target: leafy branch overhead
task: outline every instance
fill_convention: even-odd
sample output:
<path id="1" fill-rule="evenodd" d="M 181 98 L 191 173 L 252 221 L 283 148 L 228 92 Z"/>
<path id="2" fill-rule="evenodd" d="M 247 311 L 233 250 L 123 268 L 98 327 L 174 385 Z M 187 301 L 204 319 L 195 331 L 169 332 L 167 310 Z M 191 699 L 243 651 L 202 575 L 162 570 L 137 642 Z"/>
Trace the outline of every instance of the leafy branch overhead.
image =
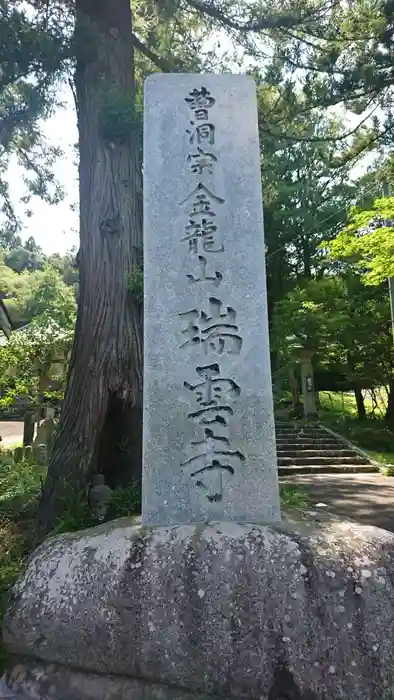
<path id="1" fill-rule="evenodd" d="M 273 88 L 277 95 L 268 112 L 262 115 L 262 130 L 267 137 L 288 139 L 292 142 L 335 138 L 337 151 L 336 164 L 359 157 L 366 149 L 390 145 L 393 139 L 393 2 L 371 0 L 342 3 L 337 0 L 292 0 L 288 2 L 251 0 L 170 0 L 134 0 L 132 41 L 136 60 L 137 94 L 141 92 L 142 80 L 151 70 L 197 72 L 202 71 L 233 70 L 245 60 L 257 81 L 267 91 Z M 59 79 L 70 78 L 74 69 L 76 50 L 88 57 L 94 38 L 80 30 L 74 35 L 75 2 L 32 0 L 23 4 L 17 0 L 0 0 L 0 57 L 2 68 L 0 79 L 0 202 L 4 227 L 15 234 L 22 226 L 10 195 L 6 174 L 10 156 L 15 153 L 26 172 L 27 193 L 23 197 L 27 216 L 30 196 L 36 195 L 56 204 L 63 194 L 53 175 L 53 165 L 60 152 L 46 144 L 42 131 L 42 120 L 52 113 L 58 102 L 57 89 Z M 303 117 L 312 117 L 313 111 L 342 103 L 362 117 L 355 127 L 347 128 L 343 125 L 334 133 L 321 136 L 309 132 Z M 108 105 L 114 94 L 113 88 L 108 93 L 103 111 L 104 129 L 110 134 L 123 132 L 136 117 L 128 96 L 124 104 L 125 114 L 120 114 L 120 100 L 115 96 L 115 106 Z M 290 108 L 289 93 L 294 94 Z"/>
<path id="2" fill-rule="evenodd" d="M 334 260 L 347 260 L 363 273 L 366 283 L 374 285 L 382 283 L 386 278 L 394 276 L 394 197 L 376 199 L 373 203 L 372 208 L 364 209 L 353 207 L 350 213 L 350 223 L 335 239 L 322 245 L 327 247 L 330 258 Z"/>
<path id="3" fill-rule="evenodd" d="M 301 27 L 308 23 L 318 21 L 332 6 L 332 2 L 322 2 L 315 4 L 301 0 L 290 3 L 236 2 L 229 1 L 215 2 L 206 2 L 202 0 L 185 0 L 187 4 L 203 14 L 213 18 L 221 25 L 240 32 L 259 32 L 267 30 Z"/>

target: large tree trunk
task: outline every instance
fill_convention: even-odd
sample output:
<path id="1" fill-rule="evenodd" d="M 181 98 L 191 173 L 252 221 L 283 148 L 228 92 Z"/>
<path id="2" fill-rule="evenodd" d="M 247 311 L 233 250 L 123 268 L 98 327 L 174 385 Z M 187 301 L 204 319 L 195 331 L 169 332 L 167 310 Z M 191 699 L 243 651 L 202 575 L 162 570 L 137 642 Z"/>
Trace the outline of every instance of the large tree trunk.
<path id="1" fill-rule="evenodd" d="M 129 0 L 76 0 L 77 19 L 76 28 L 77 59 L 76 80 L 80 157 L 80 288 L 76 334 L 59 430 L 37 516 L 38 532 L 47 533 L 63 511 L 65 492 L 84 490 L 93 473 L 100 468 L 110 486 L 141 479 L 141 434 L 142 360 L 141 305 L 129 290 L 129 278 L 141 263 L 142 231 L 141 136 L 133 114 L 134 94 L 133 57 L 131 36 L 132 24 Z"/>

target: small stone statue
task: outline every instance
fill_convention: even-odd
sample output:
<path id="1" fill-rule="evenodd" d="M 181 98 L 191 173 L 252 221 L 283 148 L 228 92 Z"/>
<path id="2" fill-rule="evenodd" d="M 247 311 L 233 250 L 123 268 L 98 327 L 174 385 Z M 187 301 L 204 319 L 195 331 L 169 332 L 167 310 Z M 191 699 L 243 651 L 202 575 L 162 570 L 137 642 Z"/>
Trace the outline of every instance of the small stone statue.
<path id="1" fill-rule="evenodd" d="M 91 486 L 88 493 L 88 499 L 89 509 L 92 517 L 98 520 L 98 522 L 103 522 L 108 512 L 112 492 L 111 488 L 105 485 L 104 476 L 103 474 L 96 474 L 93 478 Z"/>
<path id="2" fill-rule="evenodd" d="M 24 449 L 24 458 L 26 462 L 32 463 L 33 461 L 33 449 L 31 445 L 26 445 Z"/>
<path id="3" fill-rule="evenodd" d="M 40 466 L 46 466 L 48 461 L 48 452 L 46 444 L 38 444 L 33 446 L 33 453 L 36 463 Z"/>
<path id="4" fill-rule="evenodd" d="M 18 463 L 22 461 L 24 457 L 24 450 L 22 446 L 20 446 L 15 448 L 13 454 L 15 463 Z"/>
<path id="5" fill-rule="evenodd" d="M 33 443 L 35 427 L 35 421 L 36 417 L 33 411 L 30 410 L 25 412 L 24 418 L 23 441 L 23 447 L 29 446 Z"/>
<path id="6" fill-rule="evenodd" d="M 48 457 L 51 453 L 53 448 L 55 429 L 55 424 L 53 418 L 47 416 L 40 424 L 37 429 L 37 434 L 34 443 L 37 446 L 43 444 L 47 446 Z"/>

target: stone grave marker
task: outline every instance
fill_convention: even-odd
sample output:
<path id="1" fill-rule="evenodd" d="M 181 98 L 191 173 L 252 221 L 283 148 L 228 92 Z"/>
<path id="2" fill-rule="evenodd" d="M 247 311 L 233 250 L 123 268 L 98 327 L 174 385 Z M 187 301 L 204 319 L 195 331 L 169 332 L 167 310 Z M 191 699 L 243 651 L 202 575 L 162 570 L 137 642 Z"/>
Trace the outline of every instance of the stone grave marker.
<path id="1" fill-rule="evenodd" d="M 211 519 L 269 522 L 280 520 L 269 350 L 259 147 L 255 87 L 250 77 L 239 75 L 154 74 L 145 82 L 144 139 L 144 424 L 142 521 L 146 524 L 174 524 Z"/>
<path id="2" fill-rule="evenodd" d="M 54 442 L 55 428 L 56 428 L 55 423 L 53 417 L 48 417 L 48 414 L 37 428 L 37 432 L 36 437 L 34 443 L 35 446 L 46 445 L 48 456 L 49 457 L 52 451 Z"/>

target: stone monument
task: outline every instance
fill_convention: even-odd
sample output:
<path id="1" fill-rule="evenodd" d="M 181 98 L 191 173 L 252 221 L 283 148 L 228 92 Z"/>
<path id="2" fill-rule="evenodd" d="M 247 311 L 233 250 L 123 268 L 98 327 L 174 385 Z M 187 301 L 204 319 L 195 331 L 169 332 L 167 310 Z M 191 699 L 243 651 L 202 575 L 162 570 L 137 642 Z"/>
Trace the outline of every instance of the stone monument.
<path id="1" fill-rule="evenodd" d="M 280 520 L 269 350 L 260 164 L 255 85 L 247 75 L 154 74 L 145 82 L 144 137 L 144 314 L 145 318 L 143 499 L 142 518 L 144 524 L 177 524 L 211 519 L 269 522 Z"/>

